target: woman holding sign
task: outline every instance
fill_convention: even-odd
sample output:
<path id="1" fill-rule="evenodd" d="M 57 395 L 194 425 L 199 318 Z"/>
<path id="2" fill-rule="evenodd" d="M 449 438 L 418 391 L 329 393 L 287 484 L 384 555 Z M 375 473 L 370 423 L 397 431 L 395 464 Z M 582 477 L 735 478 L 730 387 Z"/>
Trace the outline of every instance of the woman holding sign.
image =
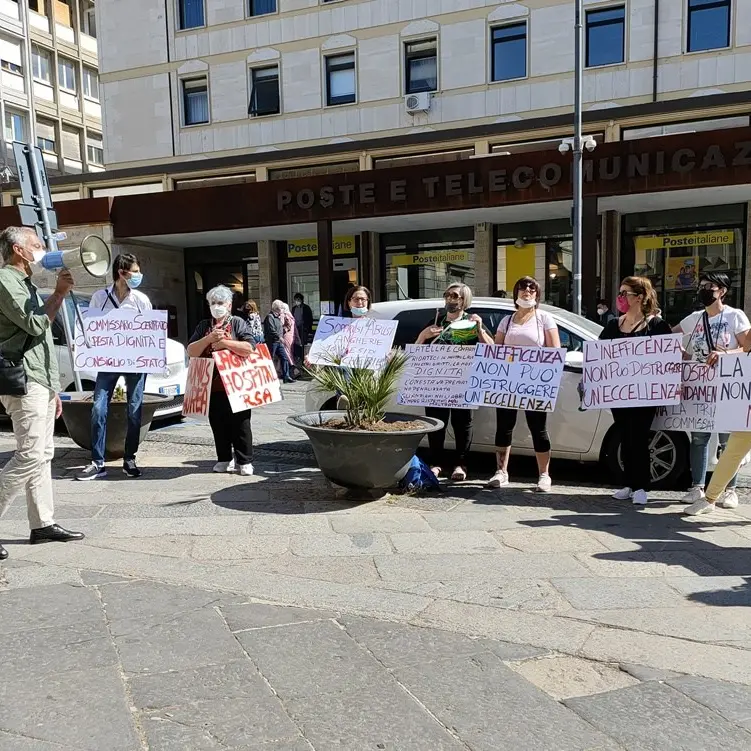
<path id="1" fill-rule="evenodd" d="M 460 283 L 450 284 L 444 293 L 445 307 L 445 315 L 440 318 L 437 310 L 434 322 L 430 324 L 421 332 L 416 341 L 418 345 L 429 343 L 475 346 L 479 341 L 492 345 L 493 339 L 484 327 L 480 316 L 466 312 L 472 303 L 472 291 L 467 285 Z M 456 454 L 453 462 L 454 468 L 450 478 L 455 481 L 462 481 L 466 479 L 466 458 L 470 450 L 472 439 L 472 410 L 468 409 L 433 407 L 426 407 L 425 412 L 427 416 L 441 420 L 444 424 L 444 429 L 427 434 L 433 463 L 431 469 L 436 476 L 440 475 L 443 461 L 446 427 L 450 418 L 455 438 Z"/>
<path id="2" fill-rule="evenodd" d="M 212 471 L 220 473 L 238 471 L 240 475 L 249 476 L 253 474 L 252 453 L 251 409 L 233 413 L 229 400 L 217 368 L 214 367 L 209 406 L 209 421 L 215 443 L 218 460 Z M 240 357 L 246 357 L 253 352 L 255 340 L 247 322 L 231 313 L 232 293 L 229 288 L 221 285 L 211 289 L 206 295 L 212 318 L 201 321 L 196 328 L 187 347 L 189 357 L 210 357 L 214 351 L 228 350 Z"/>
<path id="3" fill-rule="evenodd" d="M 560 338 L 557 326 L 551 315 L 539 309 L 540 286 L 534 278 L 528 276 L 517 280 L 513 290 L 516 311 L 499 322 L 494 342 L 499 345 L 507 345 L 560 348 Z M 489 481 L 486 487 L 499 488 L 509 484 L 508 466 L 513 432 L 519 411 L 514 409 L 496 408 L 496 421 L 497 471 Z M 540 492 L 550 492 L 552 484 L 549 472 L 551 445 L 546 426 L 547 412 L 525 410 L 527 424 L 531 434 L 539 472 L 539 478 L 536 490 Z"/>
<path id="4" fill-rule="evenodd" d="M 618 500 L 632 500 L 634 504 L 646 505 L 651 484 L 650 433 L 657 407 L 639 406 L 611 409 L 615 424 L 620 433 L 624 474 L 632 484 L 619 490 L 612 496 Z M 606 340 L 630 337 L 668 335 L 672 333 L 671 327 L 661 318 L 655 291 L 649 278 L 632 276 L 622 280 L 616 303 L 620 316 L 608 322 L 598 338 Z"/>
<path id="5" fill-rule="evenodd" d="M 672 331 L 687 335 L 686 357 L 692 361 L 714 365 L 721 354 L 743 351 L 743 347 L 750 341 L 751 324 L 745 313 L 723 303 L 731 284 L 727 274 L 719 272 L 705 272 L 700 275 L 697 297 L 703 308 L 684 318 Z M 710 432 L 692 432 L 690 458 L 692 486 L 681 502 L 693 505 L 686 512 L 706 508 L 704 488 L 708 464 Z M 733 508 L 738 507 L 738 497 L 735 490 L 737 476 L 733 476 L 718 502 L 722 507 Z M 718 435 L 721 452 L 725 450 L 729 436 L 726 432 Z"/>

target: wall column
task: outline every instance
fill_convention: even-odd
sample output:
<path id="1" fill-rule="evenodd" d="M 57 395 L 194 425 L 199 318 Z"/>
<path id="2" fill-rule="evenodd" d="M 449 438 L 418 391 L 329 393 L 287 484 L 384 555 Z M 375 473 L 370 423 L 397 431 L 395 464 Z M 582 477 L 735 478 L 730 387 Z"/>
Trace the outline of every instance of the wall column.
<path id="1" fill-rule="evenodd" d="M 600 294 L 608 303 L 611 310 L 615 310 L 615 299 L 619 288 L 620 276 L 621 215 L 615 211 L 606 211 L 603 217 L 602 223 L 601 276 Z"/>
<path id="2" fill-rule="evenodd" d="M 496 287 L 496 281 L 493 277 L 493 231 L 494 225 L 489 223 L 477 223 L 474 228 L 475 279 L 473 292 L 479 296 L 487 296 L 492 295 Z"/>
<path id="3" fill-rule="evenodd" d="M 270 309 L 272 301 L 276 298 L 278 289 L 278 258 L 275 241 L 264 240 L 258 242 L 259 280 L 259 298 L 258 302 L 261 315 L 265 315 Z"/>
<path id="4" fill-rule="evenodd" d="M 751 263 L 749 263 L 749 255 L 751 252 L 751 201 L 747 205 L 745 236 L 745 269 L 743 289 L 743 303 L 742 308 L 747 312 L 751 307 Z"/>
<path id="5" fill-rule="evenodd" d="M 333 256 L 333 236 L 331 220 L 322 220 L 317 222 L 318 262 L 319 283 L 321 307 L 320 314 L 336 315 L 336 303 L 334 299 Z"/>
<path id="6" fill-rule="evenodd" d="M 586 310 L 586 318 L 596 320 L 597 282 L 597 268 L 598 238 L 600 230 L 600 221 L 598 215 L 598 198 L 585 198 L 582 207 L 583 212 L 582 263 L 582 305 Z"/>

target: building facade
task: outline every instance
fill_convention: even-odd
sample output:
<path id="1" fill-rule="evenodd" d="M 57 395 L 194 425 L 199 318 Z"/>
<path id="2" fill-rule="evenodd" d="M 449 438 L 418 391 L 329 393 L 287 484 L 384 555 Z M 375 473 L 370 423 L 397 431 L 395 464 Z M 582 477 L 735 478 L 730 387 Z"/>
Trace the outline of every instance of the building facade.
<path id="1" fill-rule="evenodd" d="M 337 305 L 350 283 L 368 283 L 377 299 L 438 296 L 449 281 L 464 280 L 482 294 L 510 288 L 517 277 L 530 272 L 542 282 L 548 302 L 571 306 L 570 153 L 561 153 L 572 134 L 574 0 L 116 0 L 98 0 L 96 12 L 100 39 L 106 172 L 52 180 L 56 201 L 79 199 L 58 214 L 77 226 L 105 227 L 118 248 L 136 248 L 154 260 L 156 293 L 177 309 L 183 335 L 204 312 L 203 293 L 219 281 L 266 306 L 273 297 L 303 292 L 316 310 Z M 751 179 L 746 179 L 744 142 L 751 139 L 751 2 L 740 0 L 585 0 L 584 126 L 588 136 L 584 238 L 585 303 L 591 313 L 598 295 L 611 298 L 620 276 L 638 271 L 653 278 L 670 319 L 679 317 L 694 304 L 690 281 L 703 268 L 729 271 L 736 303 L 745 299 Z"/>
<path id="2" fill-rule="evenodd" d="M 14 141 L 30 142 L 40 146 L 49 175 L 62 175 L 104 170 L 101 106 L 99 99 L 97 28 L 94 0 L 0 0 L 0 115 L 4 124 L 0 154 L 1 167 L 6 168 L 4 178 L 11 178 L 15 168 L 11 146 Z"/>

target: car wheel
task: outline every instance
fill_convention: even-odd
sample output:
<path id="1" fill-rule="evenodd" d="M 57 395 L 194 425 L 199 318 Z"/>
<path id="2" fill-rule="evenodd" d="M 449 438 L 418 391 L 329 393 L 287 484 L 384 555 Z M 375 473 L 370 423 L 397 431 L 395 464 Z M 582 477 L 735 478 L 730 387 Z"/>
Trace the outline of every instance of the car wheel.
<path id="1" fill-rule="evenodd" d="M 649 445 L 651 465 L 651 478 L 653 489 L 676 489 L 689 467 L 689 445 L 687 436 L 683 433 L 670 431 L 651 431 L 649 435 Z M 625 482 L 625 478 L 622 458 L 622 444 L 620 434 L 614 429 L 610 434 L 608 440 L 608 448 L 605 459 L 608 470 L 616 477 L 619 483 Z"/>

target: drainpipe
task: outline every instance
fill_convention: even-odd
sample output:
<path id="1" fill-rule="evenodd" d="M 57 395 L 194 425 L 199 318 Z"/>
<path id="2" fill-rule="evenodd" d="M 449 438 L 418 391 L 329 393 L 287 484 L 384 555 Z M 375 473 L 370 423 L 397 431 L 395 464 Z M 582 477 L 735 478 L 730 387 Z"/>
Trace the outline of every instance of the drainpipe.
<path id="1" fill-rule="evenodd" d="M 169 66 L 167 74 L 168 76 L 168 87 L 172 144 L 172 155 L 176 157 L 175 129 L 173 99 L 172 76 L 171 66 Z M 165 39 L 167 62 L 171 64 L 170 45 L 169 20 L 168 9 L 168 0 L 164 0 L 165 31 Z"/>
<path id="2" fill-rule="evenodd" d="M 656 103 L 658 96 L 658 62 L 659 40 L 659 16 L 660 0 L 654 0 L 654 23 L 653 46 L 653 71 L 652 94 L 652 101 Z"/>

